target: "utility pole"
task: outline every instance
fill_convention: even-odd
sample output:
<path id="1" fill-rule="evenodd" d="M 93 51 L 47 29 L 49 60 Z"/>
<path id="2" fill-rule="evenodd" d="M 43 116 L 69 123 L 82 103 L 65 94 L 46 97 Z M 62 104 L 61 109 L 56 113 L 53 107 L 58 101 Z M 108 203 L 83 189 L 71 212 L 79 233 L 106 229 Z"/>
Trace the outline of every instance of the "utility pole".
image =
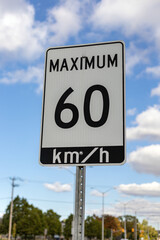
<path id="1" fill-rule="evenodd" d="M 113 240 L 113 229 L 111 229 L 111 240 Z"/>
<path id="2" fill-rule="evenodd" d="M 127 234 L 126 221 L 126 204 L 128 203 L 125 203 L 124 206 L 124 219 L 125 217 L 124 222 L 124 230 L 125 236 L 125 240 L 127 239 Z"/>
<path id="3" fill-rule="evenodd" d="M 105 192 L 102 192 L 102 240 L 104 240 L 104 198 Z"/>
<path id="4" fill-rule="evenodd" d="M 127 239 L 127 227 L 126 214 L 126 205 L 134 200 L 131 200 L 125 203 L 121 203 L 124 205 L 124 236 L 125 234 L 124 238 Z"/>
<path id="5" fill-rule="evenodd" d="M 102 240 L 104 240 L 104 198 L 106 193 L 113 189 L 113 188 L 114 187 L 110 188 L 103 192 L 101 192 L 102 196 Z"/>
<path id="6" fill-rule="evenodd" d="M 103 191 L 96 190 L 98 189 L 92 188 L 99 192 L 102 197 L 102 226 L 101 231 L 102 229 L 101 236 L 102 234 L 101 239 L 102 240 L 104 240 L 104 216 L 105 218 L 104 209 L 104 200 L 105 194 L 111 190 L 115 189 L 113 188 L 115 187 L 112 187 L 108 189 L 107 190 L 102 192 Z"/>
<path id="7" fill-rule="evenodd" d="M 9 226 L 8 240 L 10 240 L 11 236 L 12 226 L 12 222 L 13 208 L 13 202 L 14 188 L 15 187 L 20 186 L 16 184 L 15 183 L 16 178 L 14 177 L 9 179 L 13 180 L 12 181 L 12 185 L 11 200 L 10 211 Z"/>
<path id="8" fill-rule="evenodd" d="M 134 225 L 135 223 L 134 230 L 134 240 L 137 240 L 137 224 L 136 211 L 135 212 L 135 221 Z"/>

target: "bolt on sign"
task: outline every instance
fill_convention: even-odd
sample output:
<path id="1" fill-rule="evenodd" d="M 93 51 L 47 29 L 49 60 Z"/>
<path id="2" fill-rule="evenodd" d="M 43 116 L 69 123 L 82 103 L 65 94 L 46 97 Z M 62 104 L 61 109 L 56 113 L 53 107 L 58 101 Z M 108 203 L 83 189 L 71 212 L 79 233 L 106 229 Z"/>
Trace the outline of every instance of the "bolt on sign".
<path id="1" fill-rule="evenodd" d="M 125 159 L 125 91 L 124 54 L 124 43 L 120 41 L 110 42 L 83 45 L 79 45 L 49 48 L 46 52 L 45 73 L 43 99 L 41 137 L 40 150 L 40 163 L 43 165 L 69 165 L 73 166 L 102 165 L 116 165 L 124 163 Z"/>

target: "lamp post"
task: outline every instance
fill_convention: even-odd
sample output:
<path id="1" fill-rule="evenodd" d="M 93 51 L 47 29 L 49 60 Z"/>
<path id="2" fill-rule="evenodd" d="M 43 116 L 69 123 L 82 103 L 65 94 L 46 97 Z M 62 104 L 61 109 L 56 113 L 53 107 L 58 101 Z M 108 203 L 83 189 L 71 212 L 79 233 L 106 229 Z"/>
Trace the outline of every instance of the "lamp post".
<path id="1" fill-rule="evenodd" d="M 140 210 L 136 208 L 136 210 L 132 209 L 135 211 L 135 214 L 134 219 L 135 217 L 134 226 L 134 240 L 137 240 L 137 210 Z M 142 207 L 140 209 L 146 208 L 146 206 Z"/>
<path id="2" fill-rule="evenodd" d="M 127 203 L 125 203 L 124 206 L 124 227 L 125 239 L 127 239 L 127 234 L 126 221 L 126 207 Z"/>
<path id="3" fill-rule="evenodd" d="M 124 205 L 124 238 L 127 239 L 127 232 L 126 219 L 126 205 L 131 202 L 135 200 L 134 199 L 132 200 L 127 201 L 129 202 L 124 203 L 117 201 L 118 202 Z"/>
<path id="4" fill-rule="evenodd" d="M 113 188 L 114 187 L 110 188 L 103 192 L 101 192 L 102 196 L 102 240 L 104 240 L 104 200 L 105 194 L 113 189 Z"/>
<path id="5" fill-rule="evenodd" d="M 104 240 L 104 200 L 105 192 L 102 192 L 102 240 Z"/>

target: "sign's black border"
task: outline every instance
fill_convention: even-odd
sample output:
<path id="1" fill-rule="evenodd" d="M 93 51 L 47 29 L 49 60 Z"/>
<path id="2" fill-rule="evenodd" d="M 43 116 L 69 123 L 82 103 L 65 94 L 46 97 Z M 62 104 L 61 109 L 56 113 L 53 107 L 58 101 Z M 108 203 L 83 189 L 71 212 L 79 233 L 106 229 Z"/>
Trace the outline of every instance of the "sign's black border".
<path id="1" fill-rule="evenodd" d="M 75 164 L 77 163 L 71 164 L 66 164 L 65 165 L 76 166 L 83 166 L 92 165 L 96 166 L 111 165 L 121 165 L 125 163 L 126 150 L 125 137 L 125 65 L 124 67 L 125 61 L 125 46 L 123 41 L 114 41 L 112 42 L 93 43 L 87 44 L 74 45 L 66 46 L 54 47 L 48 48 L 46 52 L 45 63 L 45 68 L 44 85 L 43 94 L 42 111 L 41 126 L 40 145 L 40 158 L 39 156 L 40 161 L 39 161 L 41 165 L 46 166 L 56 166 L 61 165 L 61 166 L 65 164 L 55 164 L 54 164 L 47 160 L 42 160 L 42 154 L 46 159 L 46 154 L 44 154 L 42 146 L 43 132 L 44 111 L 45 100 L 46 86 L 47 64 L 47 60 L 48 52 L 51 50 L 63 49 L 72 48 L 86 47 L 93 46 L 115 44 L 121 44 L 122 46 L 122 82 L 123 88 L 122 86 L 123 96 L 123 146 L 117 146 L 117 149 L 122 149 L 120 150 L 121 154 L 121 158 L 120 161 L 116 161 L 118 160 L 116 154 L 114 154 L 115 159 L 116 158 L 114 162 L 102 164 L 92 162 L 94 163 L 80 164 Z M 82 149 L 84 150 L 88 148 L 88 149 L 92 149 L 97 146 L 91 147 L 92 146 L 86 147 L 81 146 L 83 147 L 78 147 L 66 148 L 68 147 L 61 148 L 57 148 L 55 149 L 59 149 L 64 152 L 66 149 L 66 151 L 70 150 L 74 151 L 77 149 Z M 46 151 L 46 152 L 50 152 L 52 148 L 48 148 L 48 151 L 45 147 Z M 116 146 L 111 146 L 110 148 L 116 150 Z M 110 147 L 104 147 L 104 148 L 108 148 Z"/>

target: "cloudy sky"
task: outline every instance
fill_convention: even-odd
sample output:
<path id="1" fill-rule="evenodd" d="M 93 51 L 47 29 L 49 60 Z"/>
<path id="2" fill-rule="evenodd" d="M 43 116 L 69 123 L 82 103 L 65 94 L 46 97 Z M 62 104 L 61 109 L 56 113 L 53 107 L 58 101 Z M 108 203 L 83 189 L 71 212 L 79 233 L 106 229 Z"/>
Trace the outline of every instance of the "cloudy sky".
<path id="1" fill-rule="evenodd" d="M 160 187 L 159 181 L 160 177 L 160 27 L 159 23 L 160 1 L 156 0 L 100 0 L 63 0 L 55 1 L 47 0 L 43 1 L 27 0 L 0 0 L 0 124 L 0 160 L 1 164 L 0 171 L 0 216 L 4 213 L 11 196 L 11 178 L 16 176 L 16 182 L 19 186 L 15 188 L 14 195 L 27 198 L 29 202 L 43 210 L 52 209 L 65 218 L 74 210 L 75 167 L 67 168 L 43 167 L 39 165 L 39 150 L 43 83 L 45 51 L 50 47 L 101 42 L 123 40 L 126 46 L 126 136 L 127 140 L 126 155 L 127 162 L 124 166 L 87 167 L 86 178 L 86 215 L 94 213 L 101 214 L 102 192 L 112 189 L 105 195 L 105 213 L 116 214 L 124 214 L 124 205 L 129 214 L 143 215 L 160 213 L 159 207 Z"/>

